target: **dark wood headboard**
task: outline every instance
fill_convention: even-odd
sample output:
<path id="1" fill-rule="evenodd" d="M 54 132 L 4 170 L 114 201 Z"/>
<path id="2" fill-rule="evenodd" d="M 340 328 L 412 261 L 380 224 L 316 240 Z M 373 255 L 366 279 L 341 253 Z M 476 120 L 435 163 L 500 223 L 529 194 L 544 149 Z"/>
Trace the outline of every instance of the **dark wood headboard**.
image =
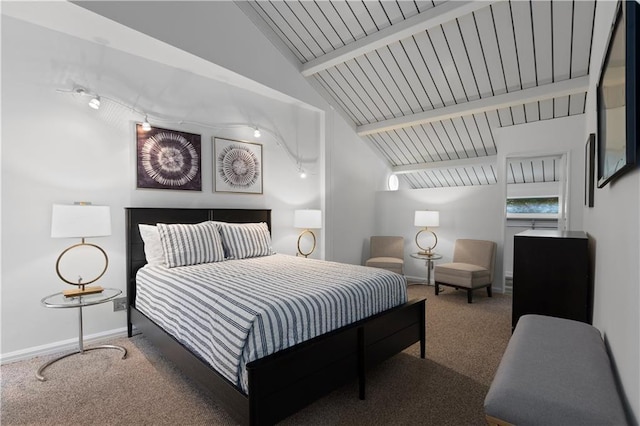
<path id="1" fill-rule="evenodd" d="M 126 248 L 127 296 L 129 307 L 135 306 L 135 298 L 136 294 L 135 277 L 138 270 L 146 264 L 143 242 L 138 228 L 138 224 L 147 224 L 154 225 L 158 223 L 198 223 L 209 220 L 237 223 L 246 223 L 265 222 L 271 231 L 271 210 L 263 209 L 246 209 L 190 208 L 126 208 Z"/>

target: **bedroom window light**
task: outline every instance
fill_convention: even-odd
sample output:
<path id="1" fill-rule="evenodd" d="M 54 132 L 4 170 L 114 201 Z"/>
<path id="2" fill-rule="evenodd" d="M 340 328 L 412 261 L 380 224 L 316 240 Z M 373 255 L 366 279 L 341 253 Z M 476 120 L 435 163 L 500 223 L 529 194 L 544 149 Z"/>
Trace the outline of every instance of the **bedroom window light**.
<path id="1" fill-rule="evenodd" d="M 394 191 L 398 190 L 399 186 L 399 180 L 397 175 L 395 174 L 391 174 L 388 178 L 387 184 L 388 188 L 388 190 L 393 191 Z"/>

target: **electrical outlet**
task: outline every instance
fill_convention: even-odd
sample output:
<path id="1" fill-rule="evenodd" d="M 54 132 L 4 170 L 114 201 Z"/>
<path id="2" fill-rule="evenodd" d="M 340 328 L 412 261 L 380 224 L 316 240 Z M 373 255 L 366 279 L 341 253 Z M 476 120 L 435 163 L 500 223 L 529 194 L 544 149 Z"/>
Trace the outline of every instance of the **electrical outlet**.
<path id="1" fill-rule="evenodd" d="M 127 306 L 127 298 L 125 297 L 121 297 L 113 300 L 113 311 L 119 311 L 126 310 Z"/>

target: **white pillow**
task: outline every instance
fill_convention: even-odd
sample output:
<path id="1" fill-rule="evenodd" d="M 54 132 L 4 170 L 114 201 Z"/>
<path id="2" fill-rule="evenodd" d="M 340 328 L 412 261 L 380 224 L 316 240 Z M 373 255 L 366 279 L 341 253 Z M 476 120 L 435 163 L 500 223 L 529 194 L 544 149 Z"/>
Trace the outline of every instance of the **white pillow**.
<path id="1" fill-rule="evenodd" d="M 224 250 L 222 244 L 220 234 L 216 225 L 209 221 L 196 224 L 166 224 L 158 223 L 157 225 L 164 254 L 164 260 L 169 268 L 180 266 L 184 266 L 221 261 L 225 260 Z"/>
<path id="2" fill-rule="evenodd" d="M 139 229 L 144 245 L 145 257 L 149 265 L 165 265 L 164 254 L 159 233 L 156 226 L 143 224 L 139 224 Z"/>
<path id="3" fill-rule="evenodd" d="M 253 257 L 264 256 L 272 254 L 271 245 L 271 239 L 268 227 L 265 222 L 255 223 L 238 224 L 221 222 L 216 222 L 221 235 L 225 250 L 229 259 L 241 259 Z"/>

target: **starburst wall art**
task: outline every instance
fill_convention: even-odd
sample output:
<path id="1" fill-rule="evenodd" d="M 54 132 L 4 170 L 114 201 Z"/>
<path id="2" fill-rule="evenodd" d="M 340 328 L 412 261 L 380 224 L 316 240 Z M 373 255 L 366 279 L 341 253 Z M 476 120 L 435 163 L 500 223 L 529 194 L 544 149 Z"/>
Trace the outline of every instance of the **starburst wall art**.
<path id="1" fill-rule="evenodd" d="M 154 127 L 147 131 L 143 130 L 141 124 L 136 124 L 137 140 L 137 188 L 144 188 L 188 190 L 201 191 L 202 187 L 201 180 L 201 135 Z"/>
<path id="2" fill-rule="evenodd" d="M 214 180 L 216 192 L 228 192 L 262 194 L 262 145 L 258 144 L 214 137 L 214 152 L 215 174 Z"/>

